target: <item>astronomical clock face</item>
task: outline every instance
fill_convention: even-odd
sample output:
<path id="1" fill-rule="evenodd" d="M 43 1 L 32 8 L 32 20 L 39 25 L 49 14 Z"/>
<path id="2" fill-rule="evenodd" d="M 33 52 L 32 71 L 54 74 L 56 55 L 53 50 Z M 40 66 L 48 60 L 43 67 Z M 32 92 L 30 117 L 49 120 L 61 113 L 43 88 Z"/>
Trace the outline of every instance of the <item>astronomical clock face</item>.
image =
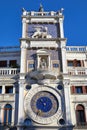
<path id="1" fill-rule="evenodd" d="M 52 122 L 53 121 L 55 121 L 55 119 L 59 118 L 62 112 L 61 111 L 61 99 L 59 95 L 54 89 L 46 87 L 40 87 L 33 89 L 29 90 L 29 91 L 26 96 L 24 100 L 24 108 L 26 113 L 30 118 L 36 122 L 43 124 L 48 124 Z"/>
<path id="2" fill-rule="evenodd" d="M 58 100 L 57 99 L 52 93 L 44 91 L 42 91 L 37 93 L 32 97 L 31 102 L 31 107 L 34 113 L 39 116 L 42 117 L 46 118 L 47 117 L 51 117 L 52 116 L 57 112 L 59 104 L 58 106 Z"/>

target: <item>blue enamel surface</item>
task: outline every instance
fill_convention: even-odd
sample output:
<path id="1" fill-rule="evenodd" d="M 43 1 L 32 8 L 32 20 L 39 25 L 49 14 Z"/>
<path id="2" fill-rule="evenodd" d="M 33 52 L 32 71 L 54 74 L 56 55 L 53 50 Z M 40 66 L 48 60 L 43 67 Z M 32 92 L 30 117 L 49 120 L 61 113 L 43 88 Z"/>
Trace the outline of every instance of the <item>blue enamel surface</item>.
<path id="1" fill-rule="evenodd" d="M 61 89 L 62 91 L 63 87 L 62 85 L 58 85 L 57 87 L 60 91 Z"/>
<path id="2" fill-rule="evenodd" d="M 51 110 L 50 109 L 52 108 L 52 103 L 50 99 L 51 98 L 45 97 L 41 97 L 37 100 L 36 105 L 37 109 L 43 111 L 43 112 L 47 112 Z"/>

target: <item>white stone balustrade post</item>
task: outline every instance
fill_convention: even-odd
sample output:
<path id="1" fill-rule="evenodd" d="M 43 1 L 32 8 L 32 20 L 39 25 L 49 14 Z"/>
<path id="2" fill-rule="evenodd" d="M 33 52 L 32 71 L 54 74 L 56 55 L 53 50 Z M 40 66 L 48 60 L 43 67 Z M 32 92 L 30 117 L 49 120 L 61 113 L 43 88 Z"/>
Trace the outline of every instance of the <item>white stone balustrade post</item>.
<path id="1" fill-rule="evenodd" d="M 2 85 L 2 94 L 5 94 L 5 85 Z"/>

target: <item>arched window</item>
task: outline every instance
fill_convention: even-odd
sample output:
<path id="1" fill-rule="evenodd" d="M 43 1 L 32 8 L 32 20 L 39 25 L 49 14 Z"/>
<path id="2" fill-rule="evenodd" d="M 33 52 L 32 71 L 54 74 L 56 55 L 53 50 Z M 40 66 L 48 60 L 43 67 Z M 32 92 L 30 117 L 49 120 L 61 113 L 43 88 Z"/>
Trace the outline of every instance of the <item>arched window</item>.
<path id="1" fill-rule="evenodd" d="M 12 116 L 12 106 L 10 104 L 6 104 L 4 108 L 4 124 L 11 124 Z"/>
<path id="2" fill-rule="evenodd" d="M 84 125 L 85 123 L 85 110 L 84 106 L 79 104 L 78 106 L 77 104 L 76 111 L 76 115 L 77 125 Z"/>

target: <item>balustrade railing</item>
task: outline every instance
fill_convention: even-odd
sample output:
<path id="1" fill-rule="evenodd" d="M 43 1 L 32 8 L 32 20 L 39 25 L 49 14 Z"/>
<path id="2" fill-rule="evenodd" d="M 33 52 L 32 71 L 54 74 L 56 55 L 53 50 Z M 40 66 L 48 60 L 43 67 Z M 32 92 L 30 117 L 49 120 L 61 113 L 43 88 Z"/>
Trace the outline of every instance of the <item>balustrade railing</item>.
<path id="1" fill-rule="evenodd" d="M 68 68 L 68 74 L 71 75 L 87 75 L 87 68 L 74 68 L 70 67 L 72 68 Z"/>
<path id="2" fill-rule="evenodd" d="M 69 52 L 83 52 L 87 51 L 87 46 L 66 46 L 66 51 Z"/>
<path id="3" fill-rule="evenodd" d="M 36 16 L 57 16 L 59 12 L 53 12 L 55 11 L 47 12 L 38 12 L 30 11 L 32 12 L 28 12 L 27 15 Z"/>
<path id="4" fill-rule="evenodd" d="M 13 101 L 15 99 L 15 95 L 13 94 L 0 94 L 0 101 L 10 101 L 8 100 Z"/>
<path id="5" fill-rule="evenodd" d="M 19 68 L 0 68 L 0 75 L 15 75 L 19 73 Z"/>
<path id="6" fill-rule="evenodd" d="M 10 46 L 6 47 L 0 47 L 0 52 L 11 52 L 16 51 L 20 51 L 20 47 L 18 46 Z"/>

